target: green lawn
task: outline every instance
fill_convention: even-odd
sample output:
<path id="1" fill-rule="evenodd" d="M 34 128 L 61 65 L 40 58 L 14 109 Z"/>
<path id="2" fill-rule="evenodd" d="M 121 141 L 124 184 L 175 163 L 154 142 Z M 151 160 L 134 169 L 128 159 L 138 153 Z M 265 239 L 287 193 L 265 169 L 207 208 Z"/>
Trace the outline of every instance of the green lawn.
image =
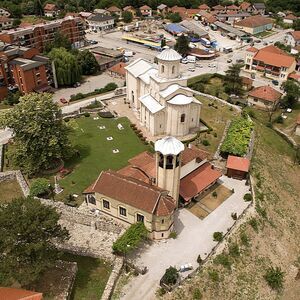
<path id="1" fill-rule="evenodd" d="M 77 261 L 78 270 L 74 284 L 70 300 L 87 300 L 100 299 L 105 287 L 109 277 L 112 269 L 111 265 L 103 260 L 95 258 L 80 256 L 69 254 L 65 254 L 61 259 L 68 261 Z"/>
<path id="2" fill-rule="evenodd" d="M 109 119 L 99 118 L 99 120 L 94 120 L 93 117 L 80 117 L 82 118 L 72 119 L 67 124 L 74 129 L 70 137 L 72 142 L 79 151 L 81 156 L 65 163 L 65 168 L 72 169 L 72 172 L 64 178 L 60 180 L 60 185 L 64 188 L 64 192 L 58 198 L 75 193 L 80 195 L 82 191 L 95 181 L 102 170 L 112 169 L 117 170 L 127 165 L 129 159 L 143 151 L 151 150 L 150 146 L 144 145 L 130 127 L 130 122 L 126 117 L 115 119 Z M 120 130 L 116 127 L 119 123 L 123 125 L 124 129 Z M 115 154 L 111 151 L 114 149 L 119 149 L 119 153 Z M 113 137 L 113 141 L 108 141 L 106 137 Z M 105 129 L 100 130 L 98 126 L 105 126 Z"/>
<path id="3" fill-rule="evenodd" d="M 259 33 L 253 35 L 258 38 L 263 38 L 271 35 L 275 32 L 273 31 L 266 31 Z"/>

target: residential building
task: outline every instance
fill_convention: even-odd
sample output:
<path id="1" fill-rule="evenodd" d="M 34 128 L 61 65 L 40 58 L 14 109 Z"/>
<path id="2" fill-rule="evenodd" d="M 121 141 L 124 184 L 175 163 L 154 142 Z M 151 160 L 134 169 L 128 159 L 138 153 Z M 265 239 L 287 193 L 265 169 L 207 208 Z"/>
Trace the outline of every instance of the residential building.
<path id="1" fill-rule="evenodd" d="M 239 157 L 231 155 L 229 155 L 227 159 L 226 170 L 227 168 L 227 176 L 233 178 L 242 180 L 247 178 L 250 166 L 250 162 L 249 159 L 243 157 Z"/>
<path id="2" fill-rule="evenodd" d="M 251 4 L 252 3 L 246 2 L 242 2 L 239 7 L 240 11 L 245 12 L 251 13 L 253 12 L 253 8 Z"/>
<path id="3" fill-rule="evenodd" d="M 226 13 L 234 13 L 234 14 L 238 13 L 239 9 L 239 7 L 235 5 L 230 5 L 226 7 Z"/>
<path id="4" fill-rule="evenodd" d="M 52 21 L 45 23 L 41 23 L 24 28 L 20 28 L 15 30 L 7 30 L 0 33 L 0 41 L 5 43 L 27 47 L 31 47 L 35 48 L 39 50 L 39 52 L 43 52 L 46 45 L 54 40 L 55 33 L 59 32 L 68 38 L 71 43 L 73 48 L 79 48 L 84 46 L 85 34 L 84 27 L 84 23 L 80 17 L 72 17 L 70 16 L 65 18 Z"/>
<path id="5" fill-rule="evenodd" d="M 167 48 L 156 56 L 159 65 L 151 63 L 144 59 L 137 59 L 126 67 L 127 100 L 143 126 L 145 126 L 152 136 L 165 135 L 170 135 L 181 138 L 189 136 L 199 130 L 199 120 L 201 104 L 198 100 L 193 97 L 193 91 L 187 88 L 187 78 L 181 74 L 180 67 L 181 55 L 172 49 Z"/>
<path id="6" fill-rule="evenodd" d="M 285 38 L 285 42 L 286 44 L 291 46 L 293 48 L 299 46 L 300 46 L 300 31 L 291 31 L 293 32 L 288 32 Z"/>
<path id="7" fill-rule="evenodd" d="M 217 14 L 222 13 L 226 13 L 226 7 L 225 7 L 221 5 L 217 5 L 213 7 L 212 6 L 212 10 Z"/>
<path id="8" fill-rule="evenodd" d="M 91 16 L 87 18 L 86 22 L 87 22 L 89 28 L 94 31 L 100 31 L 98 32 L 106 31 L 110 30 L 114 28 L 115 20 L 111 15 L 97 14 L 92 14 Z"/>
<path id="9" fill-rule="evenodd" d="M 122 61 L 123 59 L 123 55 L 120 51 L 114 50 L 107 48 L 98 46 L 93 48 L 89 49 L 90 51 L 95 57 L 99 65 L 100 69 L 100 71 L 103 71 Z"/>
<path id="10" fill-rule="evenodd" d="M 280 92 L 269 86 L 261 86 L 256 88 L 255 88 L 249 92 L 247 100 L 248 100 L 248 105 L 256 107 L 262 109 L 270 111 L 274 111 L 276 108 L 279 102 L 282 95 Z"/>
<path id="11" fill-rule="evenodd" d="M 226 12 L 228 13 L 222 14 L 220 14 L 216 15 L 217 20 L 218 20 L 222 22 L 230 23 L 232 25 L 236 22 L 237 22 L 244 19 L 251 16 L 250 15 L 250 14 L 246 12 L 230 13 Z"/>
<path id="12" fill-rule="evenodd" d="M 157 9 L 158 13 L 162 14 L 160 15 L 165 15 L 167 14 L 169 10 L 168 6 L 164 4 L 159 4 L 161 5 L 157 6 Z"/>
<path id="13" fill-rule="evenodd" d="M 295 21 L 299 18 L 293 14 L 289 14 L 287 15 L 283 18 L 283 22 L 287 24 L 293 24 L 294 22 Z"/>
<path id="14" fill-rule="evenodd" d="M 15 46 L 8 45 L 0 47 L 0 99 L 5 98 L 8 92 L 18 90 L 23 94 L 34 91 L 38 92 L 50 90 L 53 82 L 52 73 L 52 67 L 49 58 L 40 55 L 38 50 L 34 48 L 17 47 Z"/>
<path id="15" fill-rule="evenodd" d="M 59 13 L 60 11 L 56 5 L 51 3 L 47 3 L 44 7 L 44 12 L 45 16 L 50 17 L 56 17 Z"/>
<path id="16" fill-rule="evenodd" d="M 241 78 L 242 80 L 242 88 L 247 91 L 248 91 L 252 88 L 253 84 L 253 80 L 250 78 L 242 76 Z"/>
<path id="17" fill-rule="evenodd" d="M 126 76 L 126 72 L 125 67 L 126 67 L 126 63 L 122 62 L 120 62 L 116 64 L 108 69 L 108 73 L 113 77 L 116 78 L 120 78 L 125 80 Z"/>
<path id="18" fill-rule="evenodd" d="M 163 239 L 168 238 L 173 229 L 174 221 L 174 213 L 180 205 L 185 205 L 202 194 L 208 189 L 215 184 L 222 174 L 214 168 L 207 160 L 208 154 L 192 145 L 185 149 L 183 143 L 173 137 L 168 136 L 155 142 L 155 155 L 145 151 L 129 160 L 129 164 L 120 170 L 116 171 L 103 171 L 95 182 L 83 192 L 86 196 L 86 202 L 89 207 L 99 209 L 102 213 L 113 217 L 125 223 L 130 224 L 138 222 L 143 222 L 150 233 L 149 237 L 153 239 Z"/>
<path id="19" fill-rule="evenodd" d="M 11 18 L 6 17 L 4 16 L 0 16 L 0 31 L 2 30 L 9 29 L 13 27 L 13 21 L 15 21 Z"/>
<path id="20" fill-rule="evenodd" d="M 254 74 L 258 72 L 269 78 L 274 79 L 281 81 L 287 80 L 288 76 L 295 71 L 296 65 L 296 61 L 294 57 L 287 54 L 282 50 L 272 45 L 270 45 L 259 50 L 254 47 L 251 47 L 246 50 L 245 65 L 244 69 Z"/>
<path id="21" fill-rule="evenodd" d="M 200 6 L 199 4 L 199 8 L 198 6 L 199 10 L 200 10 L 208 12 L 210 11 L 210 7 L 209 6 L 205 4 L 201 4 Z"/>
<path id="22" fill-rule="evenodd" d="M 251 16 L 244 19 L 240 21 L 234 23 L 234 27 L 238 28 L 244 31 L 253 35 L 260 33 L 265 31 L 272 30 L 274 21 L 272 19 L 268 18 L 258 15 L 254 16 Z"/>
<path id="23" fill-rule="evenodd" d="M 93 12 L 95 14 L 99 14 L 110 15 L 111 13 L 106 9 L 102 9 L 96 8 L 96 10 L 95 8 Z M 89 16 L 93 13 L 90 13 L 89 12 L 90 15 Z"/>
<path id="24" fill-rule="evenodd" d="M 10 17 L 11 13 L 10 15 L 10 12 L 3 8 L 0 8 L 0 16 L 9 17 Z"/>
<path id="25" fill-rule="evenodd" d="M 231 39 L 241 40 L 242 39 L 245 37 L 247 37 L 247 34 L 244 32 L 230 25 L 223 22 L 218 21 L 214 22 L 214 23 L 220 31 L 224 33 Z"/>
<path id="26" fill-rule="evenodd" d="M 251 11 L 255 14 L 265 15 L 266 9 L 265 3 L 255 3 L 252 5 L 253 11 Z"/>
<path id="27" fill-rule="evenodd" d="M 136 16 L 136 9 L 132 6 L 125 6 L 123 9 L 124 12 L 130 12 L 135 19 Z"/>
<path id="28" fill-rule="evenodd" d="M 197 9 L 187 9 L 186 12 L 187 17 L 191 19 L 195 17 L 199 12 L 201 10 Z"/>
<path id="29" fill-rule="evenodd" d="M 42 300 L 43 298 L 43 294 L 41 293 L 28 290 L 12 288 L 8 287 L 0 287 L 0 299 L 11 300 Z"/>
<path id="30" fill-rule="evenodd" d="M 184 7 L 174 6 L 170 9 L 171 13 L 178 13 L 181 17 L 182 19 L 186 19 L 187 17 L 186 10 L 188 10 Z"/>
<path id="31" fill-rule="evenodd" d="M 151 17 L 152 15 L 152 11 L 151 7 L 148 6 L 148 5 L 144 5 L 139 8 L 139 9 L 141 13 L 142 16 L 145 17 Z"/>
<path id="32" fill-rule="evenodd" d="M 300 114 L 299 114 L 296 121 L 295 132 L 296 135 L 299 136 L 300 136 Z"/>
<path id="33" fill-rule="evenodd" d="M 108 10 L 111 15 L 115 15 L 121 18 L 122 16 L 122 10 L 116 6 L 112 6 L 108 8 L 107 7 L 107 12 Z"/>
<path id="34" fill-rule="evenodd" d="M 212 24 L 217 21 L 217 20 L 216 16 L 214 16 L 210 13 L 206 11 L 202 10 L 200 11 L 199 11 L 197 15 L 199 20 L 205 25 L 208 25 Z"/>

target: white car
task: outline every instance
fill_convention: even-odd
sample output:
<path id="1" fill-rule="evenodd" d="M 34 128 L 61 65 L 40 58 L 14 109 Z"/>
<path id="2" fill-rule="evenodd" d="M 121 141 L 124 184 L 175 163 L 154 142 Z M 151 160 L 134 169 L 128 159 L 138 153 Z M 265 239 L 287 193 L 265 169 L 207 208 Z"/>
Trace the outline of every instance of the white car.
<path id="1" fill-rule="evenodd" d="M 290 108 L 288 108 L 287 107 L 286 112 L 291 113 L 292 111 L 292 109 Z"/>
<path id="2" fill-rule="evenodd" d="M 193 72 L 195 71 L 195 68 L 194 67 L 190 67 L 189 66 L 188 71 Z"/>

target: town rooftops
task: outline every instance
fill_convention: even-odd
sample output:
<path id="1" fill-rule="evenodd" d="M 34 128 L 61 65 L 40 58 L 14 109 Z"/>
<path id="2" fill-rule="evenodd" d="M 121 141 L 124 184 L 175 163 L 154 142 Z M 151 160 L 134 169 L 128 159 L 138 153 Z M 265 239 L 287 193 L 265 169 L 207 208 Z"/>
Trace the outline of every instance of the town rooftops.
<path id="1" fill-rule="evenodd" d="M 5 23 L 10 21 L 11 22 L 14 20 L 11 18 L 9 18 L 5 16 L 0 16 L 0 23 Z"/>
<path id="2" fill-rule="evenodd" d="M 240 9 L 243 10 L 247 10 L 251 5 L 251 3 L 247 2 L 242 2 L 240 5 Z"/>
<path id="3" fill-rule="evenodd" d="M 109 67 L 109 71 L 116 73 L 120 75 L 125 76 L 126 72 L 125 68 L 126 64 L 127 63 L 121 62 L 116 64 L 110 68 Z"/>
<path id="4" fill-rule="evenodd" d="M 36 61 L 28 59 L 22 58 L 16 58 L 8 62 L 8 64 L 15 65 L 19 65 L 23 70 L 27 71 L 45 64 L 45 62 L 40 61 Z"/>
<path id="5" fill-rule="evenodd" d="M 249 96 L 256 98 L 261 99 L 265 101 L 272 102 L 277 102 L 280 98 L 282 95 L 282 94 L 273 88 L 269 86 L 262 86 L 255 88 L 249 92 Z"/>
<path id="6" fill-rule="evenodd" d="M 41 300 L 43 295 L 42 293 L 32 291 L 21 289 L 12 288 L 6 287 L 0 287 L 0 299 L 7 300 Z"/>
<path id="7" fill-rule="evenodd" d="M 186 20 L 184 20 L 180 22 L 180 25 L 184 26 L 184 27 L 190 31 L 191 31 L 196 34 L 200 36 L 198 37 L 202 37 L 208 35 L 208 33 L 199 26 L 198 23 L 194 22 L 196 23 Z"/>
<path id="8" fill-rule="evenodd" d="M 238 171 L 247 172 L 249 171 L 250 163 L 249 159 L 246 158 L 229 155 L 227 161 L 226 167 L 229 169 L 238 170 Z"/>
<path id="9" fill-rule="evenodd" d="M 108 11 L 112 13 L 117 12 L 121 12 L 122 10 L 116 6 L 112 6 L 108 8 L 107 7 L 107 11 Z"/>
<path id="10" fill-rule="evenodd" d="M 258 10 L 261 9 L 265 9 L 266 7 L 264 3 L 255 3 L 254 2 L 253 7 Z"/>
<path id="11" fill-rule="evenodd" d="M 138 77 L 153 68 L 152 64 L 148 61 L 142 58 L 140 58 L 136 60 L 132 62 L 132 63 L 125 67 L 125 69 L 135 77 Z"/>
<path id="12" fill-rule="evenodd" d="M 220 5 L 213 6 L 213 9 L 216 10 L 224 10 L 225 8 L 225 7 L 221 5 Z"/>
<path id="13" fill-rule="evenodd" d="M 235 35 L 240 37 L 245 36 L 246 36 L 246 33 L 237 29 L 237 28 L 232 27 L 232 26 L 222 22 L 218 21 L 217 21 L 213 23 L 215 24 L 215 25 L 220 28 Z"/>
<path id="14" fill-rule="evenodd" d="M 44 6 L 44 10 L 49 11 L 57 11 L 58 10 L 55 4 L 48 3 Z"/>
<path id="15" fill-rule="evenodd" d="M 174 137 L 168 136 L 154 142 L 156 143 L 155 144 L 155 151 L 156 151 L 164 155 L 177 155 L 183 151 L 184 149 L 184 144 L 180 141 Z"/>
<path id="16" fill-rule="evenodd" d="M 284 18 L 284 19 L 291 20 L 293 21 L 298 19 L 298 17 L 293 14 L 289 14 L 285 17 Z"/>
<path id="17" fill-rule="evenodd" d="M 195 146 L 191 144 L 186 148 L 185 148 L 183 152 L 182 153 L 182 166 L 186 165 L 187 164 L 195 159 L 203 161 L 204 160 L 208 158 L 210 154 L 207 152 L 203 150 L 202 150 Z"/>
<path id="18" fill-rule="evenodd" d="M 228 10 L 237 10 L 240 8 L 235 5 L 230 5 L 225 8 Z"/>
<path id="19" fill-rule="evenodd" d="M 97 22 L 103 22 L 115 19 L 112 16 L 98 13 L 90 15 L 87 19 L 88 21 Z"/>
<path id="20" fill-rule="evenodd" d="M 151 10 L 151 6 L 150 8 L 148 5 L 144 5 L 140 7 L 140 10 Z"/>
<path id="21" fill-rule="evenodd" d="M 211 8 L 209 6 L 205 4 L 201 4 L 198 8 L 201 10 L 208 10 Z"/>
<path id="22" fill-rule="evenodd" d="M 165 27 L 166 31 L 173 33 L 173 34 L 184 33 L 188 31 L 186 28 L 178 24 L 174 23 L 169 23 L 171 24 L 166 24 Z"/>
<path id="23" fill-rule="evenodd" d="M 266 64 L 268 65 L 280 67 L 286 67 L 288 68 L 292 66 L 296 59 L 292 56 L 287 54 L 282 50 L 272 45 L 269 45 L 264 48 L 260 49 L 254 56 L 254 60 L 261 61 Z"/>
<path id="24" fill-rule="evenodd" d="M 163 10 L 167 8 L 168 6 L 164 4 L 159 4 L 161 5 L 157 6 L 158 11 L 159 10 Z"/>
<path id="25" fill-rule="evenodd" d="M 250 52 L 256 53 L 257 51 L 258 53 L 258 49 L 254 47 L 251 47 L 249 48 L 245 51 Z"/>
<path id="26" fill-rule="evenodd" d="M 291 35 L 293 36 L 291 37 L 293 37 L 295 41 L 300 41 L 300 31 L 293 31 L 288 33 Z"/>
<path id="27" fill-rule="evenodd" d="M 120 51 L 103 47 L 99 46 L 93 48 L 91 48 L 90 51 L 95 54 L 101 55 L 114 58 L 118 58 L 123 56 L 123 55 Z"/>
<path id="28" fill-rule="evenodd" d="M 273 24 L 274 21 L 271 19 L 259 15 L 255 16 L 251 16 L 244 19 L 235 23 L 235 25 L 250 28 L 254 28 L 265 25 L 272 24 Z"/>
<path id="29" fill-rule="evenodd" d="M 177 61 L 182 59 L 182 56 L 176 51 L 170 48 L 166 48 L 156 56 L 157 58 L 157 59 L 165 61 Z"/>
<path id="30" fill-rule="evenodd" d="M 176 207 L 174 199 L 167 195 L 167 191 L 161 189 L 156 186 L 148 184 L 139 180 L 121 174 L 110 170 L 108 171 L 103 171 L 98 178 L 84 193 L 98 193 L 107 197 L 114 199 L 138 209 L 159 216 L 165 216 L 170 214 L 174 211 Z"/>

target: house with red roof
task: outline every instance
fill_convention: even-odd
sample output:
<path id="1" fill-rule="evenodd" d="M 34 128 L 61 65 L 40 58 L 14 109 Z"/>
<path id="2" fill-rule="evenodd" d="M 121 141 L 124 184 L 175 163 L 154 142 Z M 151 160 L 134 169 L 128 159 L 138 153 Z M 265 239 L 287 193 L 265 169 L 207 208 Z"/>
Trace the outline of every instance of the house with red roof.
<path id="1" fill-rule="evenodd" d="M 108 72 L 112 77 L 117 78 L 125 79 L 126 72 L 125 67 L 126 67 L 126 63 L 122 62 L 119 62 L 108 69 Z"/>
<path id="2" fill-rule="evenodd" d="M 291 46 L 293 48 L 297 48 L 295 47 L 300 46 L 300 32 L 299 30 L 297 31 L 288 32 L 285 38 L 285 42 L 286 44 Z"/>
<path id="3" fill-rule="evenodd" d="M 274 111 L 276 108 L 282 96 L 282 93 L 269 86 L 262 86 L 255 88 L 248 93 L 248 105 L 255 106 L 255 107 L 270 111 Z"/>
<path id="4" fill-rule="evenodd" d="M 111 6 L 106 9 L 111 15 L 116 15 L 120 17 L 122 16 L 122 11 L 119 7 L 115 6 Z"/>
<path id="5" fill-rule="evenodd" d="M 28 290 L 20 289 L 5 287 L 0 287 L 0 299 L 7 300 L 42 300 L 43 296 L 43 294 L 41 293 Z"/>
<path id="6" fill-rule="evenodd" d="M 283 18 L 283 22 L 287 24 L 293 24 L 298 18 L 298 17 L 291 13 L 287 15 Z"/>
<path id="7" fill-rule="evenodd" d="M 134 18 L 135 16 L 136 18 L 136 9 L 132 6 L 128 5 L 130 6 L 125 6 L 123 9 L 124 12 L 130 12 Z"/>
<path id="8" fill-rule="evenodd" d="M 209 153 L 191 145 L 187 148 L 177 139 L 169 136 L 155 142 L 155 154 L 147 152 L 143 152 L 129 160 L 128 165 L 117 171 L 110 170 L 101 172 L 97 180 L 88 187 L 84 192 L 87 205 L 92 208 L 99 209 L 102 213 L 117 219 L 122 222 L 129 224 L 139 222 L 143 222 L 150 233 L 150 238 L 155 239 L 161 239 L 168 238 L 173 229 L 174 223 L 174 213 L 180 205 L 185 205 L 206 191 L 218 181 L 222 174 L 211 165 L 208 160 Z"/>
<path id="9" fill-rule="evenodd" d="M 46 3 L 48 4 L 45 4 L 44 8 L 44 12 L 45 16 L 50 17 L 55 17 L 59 14 L 60 10 L 59 9 L 56 5 L 51 3 Z"/>
<path id="10" fill-rule="evenodd" d="M 225 7 L 221 5 L 215 5 L 217 6 L 213 6 L 212 9 L 216 14 L 225 13 L 226 11 L 226 7 Z"/>
<path id="11" fill-rule="evenodd" d="M 272 19 L 259 15 L 255 15 L 257 16 L 250 16 L 239 21 L 235 23 L 234 22 L 234 27 L 242 30 L 253 35 L 260 33 L 265 31 L 272 30 L 274 21 Z"/>
<path id="12" fill-rule="evenodd" d="M 277 80 L 281 82 L 287 80 L 288 76 L 295 71 L 296 65 L 296 61 L 294 57 L 288 54 L 284 51 L 272 45 L 265 47 L 261 49 L 256 49 L 255 47 L 251 47 L 246 50 L 245 64 L 244 69 L 249 72 L 254 74 L 258 72 L 269 78 Z"/>
<path id="13" fill-rule="evenodd" d="M 152 8 L 147 5 L 144 5 L 139 8 L 139 9 L 141 13 L 142 16 L 145 17 L 151 17 L 152 15 Z"/>
<path id="14" fill-rule="evenodd" d="M 199 10 L 202 10 L 208 12 L 210 11 L 210 7 L 206 4 L 201 4 L 200 6 L 199 4 L 199 8 L 198 6 Z"/>
<path id="15" fill-rule="evenodd" d="M 251 13 L 253 12 L 253 8 L 251 4 L 252 3 L 246 2 L 242 2 L 239 7 L 240 11 L 245 12 Z"/>
<path id="16" fill-rule="evenodd" d="M 227 169 L 227 176 L 230 177 L 237 179 L 241 179 L 241 180 L 246 178 L 248 174 L 250 166 L 250 162 L 249 159 L 243 157 L 239 157 L 231 155 L 229 155 L 227 159 L 226 167 Z"/>

